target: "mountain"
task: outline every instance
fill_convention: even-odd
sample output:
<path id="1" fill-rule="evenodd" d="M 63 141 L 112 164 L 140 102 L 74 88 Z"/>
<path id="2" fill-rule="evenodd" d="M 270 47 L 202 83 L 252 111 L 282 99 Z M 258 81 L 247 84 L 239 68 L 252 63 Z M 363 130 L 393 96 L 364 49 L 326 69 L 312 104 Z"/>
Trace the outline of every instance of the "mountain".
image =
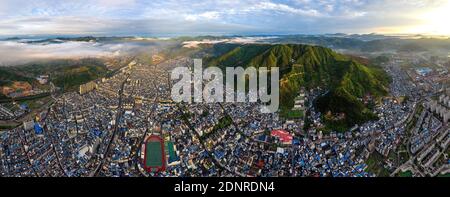
<path id="1" fill-rule="evenodd" d="M 80 85 L 87 82 L 106 76 L 109 71 L 103 61 L 99 59 L 93 58 L 84 58 L 82 59 L 64 59 L 47 61 L 35 62 L 24 65 L 15 66 L 14 68 L 25 73 L 35 76 L 44 75 L 50 75 L 50 80 L 57 86 L 63 88 L 63 90 L 74 90 Z"/>
<path id="2" fill-rule="evenodd" d="M 299 44 L 317 45 L 335 49 L 358 51 L 367 53 L 374 52 L 385 52 L 389 51 L 406 52 L 421 52 L 426 51 L 433 52 L 446 51 L 450 50 L 450 38 L 429 37 L 420 35 L 398 36 L 389 36 L 373 34 L 353 35 L 332 34 L 330 35 L 294 35 L 278 36 L 275 38 L 264 40 L 271 43 L 290 44 L 294 43 Z"/>
<path id="3" fill-rule="evenodd" d="M 0 87 L 4 85 L 8 85 L 12 83 L 14 81 L 25 81 L 30 82 L 34 80 L 35 79 L 19 74 L 21 73 L 18 73 L 8 67 L 0 67 Z"/>
<path id="4" fill-rule="evenodd" d="M 339 119 L 323 117 L 329 129 L 344 131 L 355 124 L 357 124 L 377 117 L 364 105 L 361 98 L 370 95 L 375 98 L 385 95 L 387 92 L 387 87 L 389 83 L 389 78 L 381 68 L 365 65 L 359 62 L 355 59 L 335 52 L 328 48 L 323 47 L 298 44 L 247 44 L 245 45 L 238 45 L 234 47 L 226 46 L 229 50 L 221 55 L 209 57 L 207 61 L 208 66 L 230 67 L 239 66 L 246 67 L 250 66 L 259 67 L 267 67 L 276 66 L 280 68 L 280 98 L 281 110 L 288 110 L 292 108 L 294 104 L 294 99 L 298 94 L 301 87 L 309 89 L 320 87 L 329 91 L 317 99 L 316 106 L 323 114 L 344 114 L 344 118 Z"/>
<path id="5" fill-rule="evenodd" d="M 94 58 L 85 58 L 83 59 L 66 59 L 43 61 L 38 61 L 22 65 L 5 67 L 0 67 L 0 86 L 7 85 L 15 81 L 26 81 L 31 83 L 35 80 L 34 78 L 40 75 L 50 75 L 50 79 L 55 85 L 64 89 L 65 90 L 75 90 L 79 85 L 105 76 L 112 71 L 108 70 L 108 69 L 102 60 Z"/>
<path id="6" fill-rule="evenodd" d="M 49 44 L 59 44 L 67 42 L 104 42 L 125 41 L 130 41 L 136 38 L 134 37 L 100 37 L 87 36 L 83 37 L 60 37 L 38 38 L 23 38 L 15 37 L 4 39 L 6 41 L 19 41 L 20 43 L 31 44 L 40 44 L 44 45 Z"/>

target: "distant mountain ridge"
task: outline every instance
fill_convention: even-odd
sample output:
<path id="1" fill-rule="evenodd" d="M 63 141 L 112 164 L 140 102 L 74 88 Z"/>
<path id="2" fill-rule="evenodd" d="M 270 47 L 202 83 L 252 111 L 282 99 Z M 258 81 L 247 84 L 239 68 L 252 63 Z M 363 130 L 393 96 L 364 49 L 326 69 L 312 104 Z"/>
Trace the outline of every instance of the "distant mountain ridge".
<path id="1" fill-rule="evenodd" d="M 302 44 L 323 46 L 328 48 L 337 49 L 357 51 L 369 53 L 374 52 L 384 52 L 388 51 L 407 52 L 415 52 L 443 50 L 450 50 L 450 38 L 445 36 L 418 35 L 394 35 L 372 34 L 347 34 L 337 33 L 335 34 L 324 34 L 310 35 L 306 34 L 292 35 L 250 35 L 246 36 L 238 35 L 208 36 L 191 36 L 169 37 L 169 40 L 180 42 L 187 41 L 220 40 L 238 38 L 265 38 L 258 41 L 261 43 L 294 44 Z M 17 37 L 0 38 L 0 41 L 20 41 L 27 44 L 57 44 L 69 41 L 78 42 L 96 42 L 119 41 L 129 41 L 135 39 L 146 40 L 142 38 L 150 38 L 159 39 L 156 37 L 117 36 L 58 36 L 36 37 L 31 36 Z"/>

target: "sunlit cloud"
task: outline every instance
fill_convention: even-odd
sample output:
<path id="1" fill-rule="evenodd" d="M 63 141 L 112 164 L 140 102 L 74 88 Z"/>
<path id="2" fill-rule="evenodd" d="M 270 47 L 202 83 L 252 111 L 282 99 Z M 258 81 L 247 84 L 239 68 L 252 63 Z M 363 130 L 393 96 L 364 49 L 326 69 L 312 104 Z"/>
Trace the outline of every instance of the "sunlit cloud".
<path id="1" fill-rule="evenodd" d="M 408 31 L 418 33 L 425 33 L 445 35 L 450 35 L 450 26 L 448 25 L 450 17 L 450 1 L 443 5 L 438 7 L 427 12 L 421 13 L 423 14 L 418 14 L 418 20 L 421 20 L 420 24 L 412 27 L 410 29 L 406 29 L 406 31 Z"/>
<path id="2" fill-rule="evenodd" d="M 26 0 L 1 0 L 0 5 L 0 35 L 53 34 L 111 35 L 122 34 L 132 35 L 191 34 L 282 34 L 303 33 L 307 34 L 340 32 L 345 33 L 423 33 L 450 34 L 448 26 L 443 25 L 449 17 L 448 0 L 400 0 L 396 1 L 386 0 L 373 1 L 369 0 L 249 0 L 242 1 L 232 0 L 212 0 L 208 1 L 180 0 Z"/>

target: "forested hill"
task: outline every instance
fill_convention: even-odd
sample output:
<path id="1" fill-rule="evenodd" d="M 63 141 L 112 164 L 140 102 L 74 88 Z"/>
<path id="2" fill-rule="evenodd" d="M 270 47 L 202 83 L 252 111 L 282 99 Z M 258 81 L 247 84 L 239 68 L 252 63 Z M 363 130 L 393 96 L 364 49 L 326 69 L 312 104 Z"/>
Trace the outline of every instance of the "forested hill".
<path id="1" fill-rule="evenodd" d="M 246 67 L 250 66 L 259 67 L 267 67 L 276 66 L 280 68 L 281 75 L 280 84 L 281 105 L 282 110 L 292 108 L 294 103 L 294 99 L 298 94 L 300 87 L 311 88 L 320 87 L 330 92 L 317 100 L 317 106 L 320 111 L 324 113 L 330 112 L 334 114 L 345 113 L 345 119 L 341 120 L 339 129 L 343 130 L 356 124 L 375 117 L 362 102 L 359 98 L 370 95 L 376 98 L 386 94 L 389 81 L 388 75 L 379 67 L 365 65 L 352 58 L 339 54 L 328 48 L 323 47 L 297 44 L 278 44 L 274 45 L 266 44 L 257 44 L 233 45 L 225 44 L 224 46 L 228 51 L 207 59 L 208 66 L 230 67 L 239 66 Z M 215 50 L 220 50 L 220 46 L 214 46 Z"/>

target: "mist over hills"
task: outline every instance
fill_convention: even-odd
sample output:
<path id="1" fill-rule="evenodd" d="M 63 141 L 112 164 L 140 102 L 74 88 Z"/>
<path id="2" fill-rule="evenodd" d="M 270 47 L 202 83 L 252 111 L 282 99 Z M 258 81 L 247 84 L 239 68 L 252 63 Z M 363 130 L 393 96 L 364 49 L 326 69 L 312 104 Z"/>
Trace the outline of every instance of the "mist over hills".
<path id="1" fill-rule="evenodd" d="M 36 61 L 48 60 L 69 59 L 96 58 L 104 58 L 125 56 L 143 52 L 147 52 L 158 48 L 165 47 L 175 42 L 173 41 L 164 41 L 160 39 L 152 38 L 128 37 L 94 37 L 90 36 L 82 37 L 62 37 L 13 37 L 2 39 L 0 39 L 0 66 L 12 66 L 24 64 Z"/>
<path id="2" fill-rule="evenodd" d="M 137 50 L 141 52 L 155 46 L 186 46 L 190 44 L 194 47 L 199 44 L 211 44 L 220 43 L 237 44 L 256 43 L 279 44 L 303 44 L 326 47 L 336 50 L 343 50 L 350 53 L 378 53 L 401 52 L 426 52 L 435 53 L 442 56 L 448 56 L 450 49 L 450 39 L 446 37 L 436 37 L 420 35 L 395 35 L 367 34 L 320 34 L 316 35 L 251 35 L 247 36 L 237 35 L 209 36 L 155 37 L 121 36 L 102 36 L 98 37 L 92 36 L 35 36 L 13 37 L 0 39 L 0 65 L 19 64 L 41 59 L 58 58 L 97 57 L 125 55 L 135 53 Z"/>
<path id="3" fill-rule="evenodd" d="M 413 51 L 411 52 L 424 51 L 429 51 L 450 50 L 450 38 L 442 37 L 434 37 L 418 35 L 396 36 L 387 36 L 374 34 L 358 35 L 339 35 L 334 34 L 330 35 L 293 35 L 281 36 L 267 41 L 274 43 L 291 43 L 317 45 L 337 49 L 341 49 L 364 52 L 386 52 L 391 51 L 398 52 Z"/>

